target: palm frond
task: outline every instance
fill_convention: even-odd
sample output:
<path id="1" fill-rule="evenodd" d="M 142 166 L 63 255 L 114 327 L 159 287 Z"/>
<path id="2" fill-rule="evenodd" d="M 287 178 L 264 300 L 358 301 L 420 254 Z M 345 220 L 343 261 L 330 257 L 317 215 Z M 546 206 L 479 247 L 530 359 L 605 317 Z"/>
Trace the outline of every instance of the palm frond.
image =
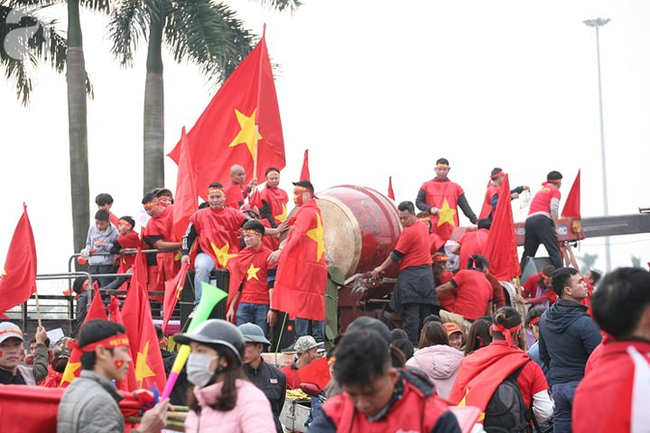
<path id="1" fill-rule="evenodd" d="M 109 37 L 112 42 L 111 52 L 115 58 L 119 61 L 122 66 L 133 67 L 134 54 L 137 50 L 141 39 L 146 37 L 148 30 L 150 17 L 144 2 L 141 0 L 123 0 L 117 6 L 113 8 L 108 26 L 108 33 Z"/>
<path id="2" fill-rule="evenodd" d="M 79 5 L 86 9 L 108 13 L 111 9 L 111 2 L 108 0 L 79 0 Z"/>
<path id="3" fill-rule="evenodd" d="M 264 7 L 271 9 L 274 9 L 278 11 L 284 11 L 289 9 L 291 13 L 295 12 L 303 3 L 299 0 L 254 0 L 259 3 Z"/>
<path id="4" fill-rule="evenodd" d="M 179 62 L 187 60 L 197 65 L 210 82 L 222 82 L 238 66 L 241 61 L 252 49 L 253 34 L 244 27 L 243 23 L 227 5 L 221 4 L 211 5 L 205 1 L 199 0 L 184 0 L 173 3 L 174 7 L 167 17 L 165 28 L 165 40 L 171 49 L 175 61 Z"/>
<path id="5" fill-rule="evenodd" d="M 38 15 L 39 8 L 20 9 L 7 6 L 10 2 L 4 2 L 0 7 L 0 40 L 4 42 L 0 47 L 0 65 L 5 73 L 5 78 L 15 86 L 17 97 L 23 105 L 28 105 L 31 92 L 33 90 L 32 77 L 39 63 L 49 63 L 53 69 L 60 73 L 64 71 L 67 45 L 66 40 L 57 30 L 57 20 L 42 20 Z"/>

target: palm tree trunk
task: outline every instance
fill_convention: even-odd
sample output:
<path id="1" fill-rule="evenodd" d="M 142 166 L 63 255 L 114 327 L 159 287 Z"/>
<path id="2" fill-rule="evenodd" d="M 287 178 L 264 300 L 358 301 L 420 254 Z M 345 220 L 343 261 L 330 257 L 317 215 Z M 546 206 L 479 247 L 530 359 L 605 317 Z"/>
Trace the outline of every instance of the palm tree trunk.
<path id="1" fill-rule="evenodd" d="M 145 193 L 151 191 L 154 187 L 164 187 L 164 93 L 162 52 L 162 42 L 163 22 L 152 17 L 148 45 L 147 71 L 145 87 L 144 108 L 143 153 L 144 168 L 143 175 L 143 185 Z"/>
<path id="2" fill-rule="evenodd" d="M 76 252 L 84 247 L 89 223 L 89 207 L 87 121 L 86 90 L 86 75 L 79 12 L 79 0 L 68 0 L 68 39 L 67 62 L 67 86 L 69 126 L 70 173 L 74 247 Z"/>

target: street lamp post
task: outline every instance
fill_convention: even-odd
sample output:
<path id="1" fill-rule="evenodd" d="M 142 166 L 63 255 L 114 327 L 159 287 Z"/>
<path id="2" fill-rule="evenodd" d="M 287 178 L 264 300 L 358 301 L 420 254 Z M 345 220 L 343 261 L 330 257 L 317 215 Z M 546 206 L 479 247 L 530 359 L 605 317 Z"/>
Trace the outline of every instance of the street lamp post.
<path id="1" fill-rule="evenodd" d="M 607 24 L 611 19 L 598 18 L 583 21 L 584 24 L 594 28 L 596 33 L 597 62 L 598 80 L 599 107 L 600 119 L 601 158 L 602 162 L 603 199 L 604 216 L 608 216 L 608 200 L 607 187 L 606 164 L 604 133 L 603 111 L 602 98 L 601 76 L 600 59 L 599 34 L 599 28 Z M 611 269 L 611 254 L 609 237 L 605 237 L 606 266 L 606 270 L 608 273 Z"/>

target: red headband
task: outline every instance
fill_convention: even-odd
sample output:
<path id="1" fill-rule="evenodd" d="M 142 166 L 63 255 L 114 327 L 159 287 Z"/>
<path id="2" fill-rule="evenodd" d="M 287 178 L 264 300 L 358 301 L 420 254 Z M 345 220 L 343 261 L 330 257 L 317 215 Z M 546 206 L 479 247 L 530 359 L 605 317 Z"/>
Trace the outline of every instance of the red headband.
<path id="1" fill-rule="evenodd" d="M 494 180 L 500 176 L 504 175 L 506 174 L 502 171 L 499 171 L 499 172 L 491 176 L 491 179 Z"/>
<path id="2" fill-rule="evenodd" d="M 129 346 L 129 342 L 127 334 L 119 334 L 117 335 L 111 336 L 99 341 L 91 343 L 82 347 L 79 347 L 77 341 L 70 341 L 68 344 L 69 347 L 73 349 L 77 349 L 83 352 L 94 352 L 97 347 L 102 346 L 106 348 L 114 348 L 124 346 Z"/>
<path id="3" fill-rule="evenodd" d="M 448 256 L 446 255 L 437 255 L 439 256 L 434 256 L 433 259 L 434 262 L 444 262 L 448 261 Z"/>
<path id="4" fill-rule="evenodd" d="M 208 195 L 215 194 L 225 194 L 223 190 L 224 189 L 216 188 L 209 188 L 208 191 Z"/>
<path id="5" fill-rule="evenodd" d="M 535 318 L 531 320 L 530 319 L 529 326 L 531 325 L 534 325 L 540 322 L 541 316 L 539 316 Z"/>
<path id="6" fill-rule="evenodd" d="M 124 219 L 119 219 L 119 223 L 123 223 L 128 224 L 132 229 L 133 227 L 133 225 L 128 221 Z"/>
<path id="7" fill-rule="evenodd" d="M 543 279 L 548 281 L 549 279 L 550 281 L 551 277 L 546 275 L 547 274 L 541 273 L 541 275 L 540 275 Z"/>
<path id="8" fill-rule="evenodd" d="M 547 179 L 547 183 L 554 183 L 552 184 L 560 183 L 561 181 L 561 179 Z"/>
<path id="9" fill-rule="evenodd" d="M 438 163 L 440 164 L 436 164 L 435 168 L 449 168 L 449 165 L 447 164 Z"/>
<path id="10" fill-rule="evenodd" d="M 145 209 L 150 209 L 157 205 L 158 205 L 161 203 L 157 200 L 149 202 L 143 205 Z"/>
<path id="11" fill-rule="evenodd" d="M 513 346 L 511 342 L 512 338 L 511 334 L 521 329 L 521 323 L 516 326 L 512 328 L 507 328 L 502 324 L 493 324 L 491 327 L 492 330 L 501 332 L 504 336 L 506 341 L 509 346 Z"/>

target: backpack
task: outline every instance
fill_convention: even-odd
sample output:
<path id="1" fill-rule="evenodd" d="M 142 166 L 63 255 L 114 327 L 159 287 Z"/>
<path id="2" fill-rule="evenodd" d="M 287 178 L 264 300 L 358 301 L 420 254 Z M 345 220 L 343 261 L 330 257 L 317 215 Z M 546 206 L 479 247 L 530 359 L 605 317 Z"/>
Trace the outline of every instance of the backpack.
<path id="1" fill-rule="evenodd" d="M 489 433 L 496 433 L 507 432 L 511 433 L 526 432 L 530 432 L 530 413 L 523 400 L 520 388 L 517 383 L 517 378 L 526 364 L 524 364 L 510 375 L 502 382 L 498 386 L 490 399 L 485 410 L 485 417 L 483 426 L 485 431 Z"/>

